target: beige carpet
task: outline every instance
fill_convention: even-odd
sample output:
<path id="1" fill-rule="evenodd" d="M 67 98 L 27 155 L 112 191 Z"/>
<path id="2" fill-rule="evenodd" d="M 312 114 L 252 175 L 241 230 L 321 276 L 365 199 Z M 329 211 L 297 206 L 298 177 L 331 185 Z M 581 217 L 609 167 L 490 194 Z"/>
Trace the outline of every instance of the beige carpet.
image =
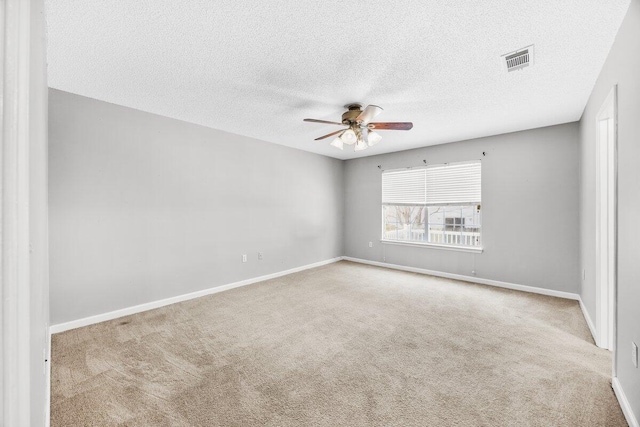
<path id="1" fill-rule="evenodd" d="M 52 426 L 453 426 L 627 426 L 610 386 L 611 354 L 594 346 L 577 302 L 350 263 L 334 264 L 52 336 Z"/>

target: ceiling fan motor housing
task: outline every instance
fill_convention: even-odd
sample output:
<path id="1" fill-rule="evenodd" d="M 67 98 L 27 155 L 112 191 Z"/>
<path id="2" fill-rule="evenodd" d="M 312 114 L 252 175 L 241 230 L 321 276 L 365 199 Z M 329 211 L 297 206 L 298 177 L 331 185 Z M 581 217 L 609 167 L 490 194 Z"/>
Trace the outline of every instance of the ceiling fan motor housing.
<path id="1" fill-rule="evenodd" d="M 349 109 L 342 116 L 342 124 L 349 125 L 355 122 L 357 117 L 362 113 L 362 105 L 357 103 L 348 104 L 344 106 Z"/>

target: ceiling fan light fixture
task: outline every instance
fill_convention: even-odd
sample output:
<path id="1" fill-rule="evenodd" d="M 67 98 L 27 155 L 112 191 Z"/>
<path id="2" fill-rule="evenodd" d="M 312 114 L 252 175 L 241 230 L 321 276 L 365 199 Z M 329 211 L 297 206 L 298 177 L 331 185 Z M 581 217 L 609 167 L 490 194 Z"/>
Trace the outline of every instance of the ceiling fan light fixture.
<path id="1" fill-rule="evenodd" d="M 330 145 L 335 147 L 341 150 L 343 150 L 343 142 L 341 138 L 340 137 L 336 137 L 330 144 Z"/>
<path id="2" fill-rule="evenodd" d="M 372 146 L 378 143 L 382 138 L 382 136 L 380 134 L 373 131 L 369 131 L 368 136 L 368 145 L 371 146 Z"/>
<path id="3" fill-rule="evenodd" d="M 369 130 L 367 127 L 362 127 L 358 130 L 360 131 L 356 133 L 358 135 L 358 139 L 362 139 L 364 142 L 368 144 Z"/>
<path id="4" fill-rule="evenodd" d="M 351 145 L 352 144 L 356 143 L 357 139 L 357 137 L 355 133 L 352 129 L 347 129 L 340 137 L 343 143 Z"/>
<path id="5" fill-rule="evenodd" d="M 360 151 L 364 150 L 368 148 L 368 146 L 363 139 L 359 138 L 356 143 L 354 150 L 355 151 Z"/>

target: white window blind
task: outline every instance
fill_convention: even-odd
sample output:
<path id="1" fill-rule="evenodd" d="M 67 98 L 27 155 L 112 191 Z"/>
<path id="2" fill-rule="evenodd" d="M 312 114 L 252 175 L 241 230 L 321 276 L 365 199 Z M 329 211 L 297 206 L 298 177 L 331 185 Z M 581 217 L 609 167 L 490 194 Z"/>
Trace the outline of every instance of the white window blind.
<path id="1" fill-rule="evenodd" d="M 383 172 L 382 177 L 382 197 L 383 203 L 390 204 L 425 204 L 426 200 L 426 169 L 422 168 L 411 169 Z"/>
<path id="2" fill-rule="evenodd" d="M 481 162 L 474 162 L 472 163 L 462 163 L 456 164 L 435 166 L 426 168 L 427 195 L 426 203 L 432 205 L 460 204 L 461 203 L 481 203 Z"/>
<path id="3" fill-rule="evenodd" d="M 399 205 L 403 204 L 414 205 L 433 205 L 472 204 L 481 203 L 481 162 L 477 161 L 444 165 L 440 165 L 402 170 L 386 171 L 382 173 L 382 204 Z"/>

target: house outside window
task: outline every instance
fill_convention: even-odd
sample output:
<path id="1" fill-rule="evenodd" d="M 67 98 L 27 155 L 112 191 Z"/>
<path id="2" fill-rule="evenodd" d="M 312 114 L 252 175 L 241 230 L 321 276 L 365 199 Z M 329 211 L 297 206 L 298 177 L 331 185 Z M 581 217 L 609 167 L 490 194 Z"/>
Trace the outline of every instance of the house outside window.
<path id="1" fill-rule="evenodd" d="M 382 207 L 383 213 L 382 242 L 397 242 L 466 248 L 481 248 L 481 161 L 468 162 L 438 165 L 416 168 L 386 171 L 382 175 Z"/>

